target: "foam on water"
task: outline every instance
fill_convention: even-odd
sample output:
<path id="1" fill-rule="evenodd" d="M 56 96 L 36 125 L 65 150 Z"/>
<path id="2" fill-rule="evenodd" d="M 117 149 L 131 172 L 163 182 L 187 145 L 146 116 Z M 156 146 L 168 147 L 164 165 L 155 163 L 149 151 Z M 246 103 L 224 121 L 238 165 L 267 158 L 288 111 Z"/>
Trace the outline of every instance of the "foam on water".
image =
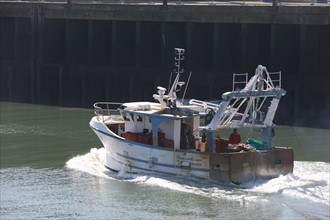
<path id="1" fill-rule="evenodd" d="M 324 219 L 329 217 L 330 197 L 329 185 L 330 177 L 330 164 L 323 162 L 300 162 L 296 161 L 294 164 L 294 173 L 279 177 L 268 181 L 262 180 L 258 180 L 238 186 L 233 184 L 221 184 L 210 181 L 197 178 L 174 176 L 144 175 L 128 174 L 122 171 L 118 173 L 109 172 L 103 165 L 105 149 L 103 148 L 98 149 L 92 148 L 89 153 L 81 156 L 77 156 L 73 158 L 66 163 L 66 167 L 89 173 L 96 176 L 114 179 L 120 181 L 130 182 L 143 185 L 154 186 L 165 188 L 182 192 L 191 193 L 212 198 L 231 200 L 258 201 L 265 199 L 286 206 L 292 210 L 299 213 L 308 213 L 306 218 L 313 217 Z"/>
<path id="2" fill-rule="evenodd" d="M 203 180 L 190 177 L 172 176 L 160 176 L 156 174 L 154 175 L 143 175 L 133 174 L 127 173 L 122 170 L 118 173 L 112 172 L 105 168 L 104 163 L 105 148 L 92 148 L 89 152 L 84 155 L 79 155 L 74 157 L 66 162 L 66 167 L 88 173 L 96 176 L 113 179 L 115 180 L 135 183 L 137 184 L 155 186 L 183 192 L 199 194 L 205 196 L 210 195 L 210 191 L 214 191 L 214 195 L 216 195 L 216 187 L 213 186 L 212 183 L 207 180 Z M 203 188 L 203 186 L 208 186 L 208 188 Z"/>
<path id="3" fill-rule="evenodd" d="M 104 164 L 104 159 L 103 155 L 105 154 L 105 148 L 95 149 L 97 148 L 92 148 L 89 153 L 88 153 L 84 155 L 79 155 L 74 157 L 68 161 L 66 163 L 66 167 L 77 170 L 81 171 L 86 172 L 93 175 L 106 178 L 111 178 L 108 171 L 103 164 Z"/>
<path id="4" fill-rule="evenodd" d="M 250 190 L 255 192 L 270 193 L 277 193 L 299 199 L 306 199 L 310 200 L 314 202 L 319 202 L 329 206 L 330 197 L 329 184 L 330 179 L 329 168 L 330 167 L 329 163 L 321 162 L 297 162 L 297 160 L 294 164 L 294 173 L 283 176 L 276 178 L 255 186 Z"/>

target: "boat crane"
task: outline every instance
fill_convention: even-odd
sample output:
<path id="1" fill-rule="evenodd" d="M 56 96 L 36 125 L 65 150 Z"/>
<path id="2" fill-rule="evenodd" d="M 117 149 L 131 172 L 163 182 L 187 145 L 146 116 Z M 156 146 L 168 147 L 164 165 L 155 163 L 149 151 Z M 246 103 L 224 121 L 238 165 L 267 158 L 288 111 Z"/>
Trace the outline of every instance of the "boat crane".
<path id="1" fill-rule="evenodd" d="M 256 69 L 253 77 L 248 81 L 248 73 L 240 74 L 233 74 L 233 91 L 222 94 L 222 100 L 219 104 L 193 99 L 189 100 L 190 105 L 184 106 L 192 110 L 198 110 L 201 115 L 206 115 L 211 111 L 214 115 L 211 121 L 205 126 L 200 127 L 201 130 L 207 131 L 209 139 L 214 139 L 216 134 L 216 129 L 241 128 L 243 127 L 258 128 L 262 129 L 262 141 L 265 147 L 269 149 L 272 145 L 271 140 L 271 131 L 273 127 L 273 120 L 281 97 L 285 95 L 286 91 L 281 88 L 281 72 L 274 72 L 270 73 L 265 66 L 259 65 Z M 176 92 L 180 91 L 182 86 L 186 83 L 180 81 L 180 74 L 184 73 L 180 62 L 184 60 L 184 49 L 175 48 L 175 66 L 178 68 L 174 70 L 176 77 L 167 95 L 165 95 L 166 89 L 162 87 L 158 86 L 158 94 L 152 95 L 163 107 L 167 106 L 175 109 L 177 102 L 177 97 Z M 241 90 L 238 89 L 234 90 L 236 84 L 241 84 L 245 82 L 245 87 Z M 236 77 L 245 76 L 246 81 L 238 81 Z M 215 143 L 210 143 L 210 149 L 215 149 Z"/>
<path id="2" fill-rule="evenodd" d="M 190 100 L 190 104 L 197 105 L 205 109 L 210 109 L 214 110 L 215 114 L 211 122 L 202 128 L 211 133 L 210 135 L 214 136 L 217 129 L 231 128 L 254 127 L 260 128 L 262 131 L 262 141 L 267 148 L 271 148 L 271 130 L 273 126 L 273 119 L 281 97 L 285 95 L 286 91 L 281 88 L 281 72 L 269 73 L 265 66 L 259 65 L 256 69 L 255 74 L 246 84 L 243 89 L 224 93 L 222 96 L 222 102 L 218 105 L 213 103 L 196 100 Z M 274 80 L 270 78 L 276 74 L 278 79 Z M 235 74 L 234 76 L 233 89 L 235 84 Z"/>

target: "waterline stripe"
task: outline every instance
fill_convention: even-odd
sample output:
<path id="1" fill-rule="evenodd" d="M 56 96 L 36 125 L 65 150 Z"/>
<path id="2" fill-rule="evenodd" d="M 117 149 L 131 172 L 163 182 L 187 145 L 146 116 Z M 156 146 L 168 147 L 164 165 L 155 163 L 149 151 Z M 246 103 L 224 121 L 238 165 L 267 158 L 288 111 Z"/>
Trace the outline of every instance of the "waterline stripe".
<path id="1" fill-rule="evenodd" d="M 126 159 L 128 159 L 142 163 L 148 164 L 149 162 L 149 161 L 141 159 L 136 158 L 134 157 L 126 156 L 117 152 L 117 155 L 122 157 Z M 181 166 L 177 165 L 167 164 L 155 162 L 152 163 L 155 165 L 157 165 L 163 167 L 178 169 L 181 169 Z M 189 170 L 203 172 L 208 172 L 211 170 L 203 168 L 198 168 L 190 167 Z M 143 169 L 145 168 L 141 168 L 139 169 Z"/>

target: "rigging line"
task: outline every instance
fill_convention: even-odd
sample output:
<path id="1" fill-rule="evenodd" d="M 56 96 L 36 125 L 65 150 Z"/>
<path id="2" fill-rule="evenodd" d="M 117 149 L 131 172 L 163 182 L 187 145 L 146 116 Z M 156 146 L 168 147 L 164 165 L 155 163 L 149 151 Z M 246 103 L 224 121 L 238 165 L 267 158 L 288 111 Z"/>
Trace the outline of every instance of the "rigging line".
<path id="1" fill-rule="evenodd" d="M 190 81 L 190 77 L 191 77 L 192 72 L 191 70 L 187 81 L 187 85 L 186 85 L 184 93 L 182 99 L 183 100 L 185 96 L 186 92 L 187 89 Z"/>
<path id="2" fill-rule="evenodd" d="M 225 122 L 225 124 L 229 123 L 238 111 L 243 104 L 244 104 L 247 99 L 248 98 L 244 98 L 241 102 L 237 108 L 231 108 L 234 110 L 231 112 L 231 116 L 230 114 L 228 118 Z"/>
<path id="3" fill-rule="evenodd" d="M 173 73 L 171 71 L 170 78 L 167 92 L 169 92 L 171 84 L 172 76 Z"/>
<path id="4" fill-rule="evenodd" d="M 260 111 L 261 107 L 263 106 L 265 101 L 267 98 L 268 97 L 264 97 L 263 100 L 257 109 L 257 111 Z"/>
<path id="5" fill-rule="evenodd" d="M 253 120 L 248 132 L 246 139 L 246 142 L 250 136 L 251 137 L 252 137 L 254 129 L 254 126 L 255 120 Z"/>
<path id="6" fill-rule="evenodd" d="M 254 129 L 255 120 L 256 120 L 254 117 L 255 108 L 256 102 L 256 98 L 253 98 L 252 101 L 252 106 L 251 108 L 252 112 L 251 116 L 252 116 L 251 120 L 252 118 L 252 122 L 247 135 L 246 140 L 246 142 L 248 138 L 251 137 L 252 137 Z"/>
<path id="7" fill-rule="evenodd" d="M 228 106 L 226 109 L 227 112 L 224 112 L 224 114 L 220 119 L 220 120 L 218 124 L 222 124 L 226 126 L 226 125 L 229 121 L 230 119 L 231 121 L 230 115 L 234 113 L 235 115 L 235 111 L 236 111 L 238 110 L 234 108 L 234 104 L 235 106 L 237 102 L 241 99 L 243 98 L 238 98 L 234 100 L 233 104 Z"/>
<path id="8" fill-rule="evenodd" d="M 269 76 L 269 80 L 270 80 L 269 82 L 267 77 L 267 80 L 263 79 L 263 80 L 266 84 L 267 85 L 267 89 L 271 89 L 275 87 L 272 85 L 272 82 Z"/>

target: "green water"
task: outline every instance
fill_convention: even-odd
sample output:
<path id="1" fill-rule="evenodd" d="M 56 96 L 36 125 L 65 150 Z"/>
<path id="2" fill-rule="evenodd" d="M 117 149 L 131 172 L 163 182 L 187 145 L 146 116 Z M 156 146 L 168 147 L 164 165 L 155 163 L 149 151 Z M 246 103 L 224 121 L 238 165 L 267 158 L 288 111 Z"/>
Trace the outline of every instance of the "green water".
<path id="1" fill-rule="evenodd" d="M 1 115 L 0 122 L 1 168 L 8 167 L 26 166 L 39 168 L 46 167 L 63 167 L 66 161 L 76 155 L 87 153 L 92 146 L 101 146 L 97 138 L 91 131 L 88 124 L 90 119 L 93 115 L 92 109 L 65 108 L 17 103 L 10 103 L 0 102 Z"/>

